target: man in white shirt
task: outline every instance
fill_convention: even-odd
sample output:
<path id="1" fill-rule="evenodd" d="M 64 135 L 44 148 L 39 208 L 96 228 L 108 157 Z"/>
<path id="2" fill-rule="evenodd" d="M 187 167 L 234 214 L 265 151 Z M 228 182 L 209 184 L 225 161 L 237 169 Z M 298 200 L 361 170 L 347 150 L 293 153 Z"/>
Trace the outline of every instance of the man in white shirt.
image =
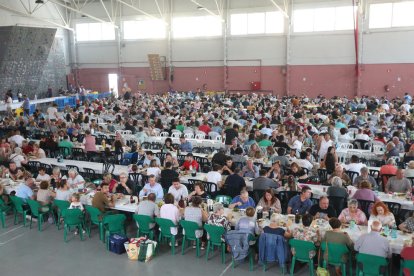
<path id="1" fill-rule="evenodd" d="M 56 120 L 58 118 L 58 114 L 57 105 L 55 104 L 53 104 L 53 106 L 48 107 L 47 111 L 49 120 Z"/>
<path id="2" fill-rule="evenodd" d="M 358 156 L 352 154 L 350 162 L 348 165 L 344 165 L 344 168 L 348 171 L 350 171 L 360 173 L 362 167 L 366 167 L 366 165 L 360 162 Z"/>
<path id="3" fill-rule="evenodd" d="M 369 141 L 370 139 L 370 138 L 367 134 L 363 133 L 362 129 L 360 129 L 359 128 L 358 133 L 355 138 L 355 140 L 362 140 Z"/>
<path id="4" fill-rule="evenodd" d="M 22 143 L 25 139 L 24 137 L 20 135 L 20 131 L 18 130 L 17 129 L 14 133 L 14 135 L 9 138 L 8 141 L 10 142 L 14 142 L 19 146 L 17 147 L 22 147 Z"/>
<path id="5" fill-rule="evenodd" d="M 293 162 L 297 163 L 301 168 L 305 168 L 309 171 L 311 171 L 313 167 L 313 165 L 310 160 L 311 156 L 308 152 L 304 151 L 300 152 L 300 159 L 294 159 Z"/>
<path id="6" fill-rule="evenodd" d="M 219 189 L 222 185 L 222 175 L 220 171 L 221 170 L 221 166 L 217 164 L 214 164 L 213 167 L 213 171 L 208 172 L 207 175 L 207 182 L 215 183 Z M 214 189 L 214 191 L 212 190 L 214 193 L 215 191 Z"/>
<path id="7" fill-rule="evenodd" d="M 177 203 L 180 199 L 184 199 L 188 197 L 188 190 L 186 186 L 180 183 L 180 179 L 178 178 L 176 178 L 172 180 L 172 184 L 169 188 L 168 193 L 172 194 L 174 197 L 174 199 Z"/>

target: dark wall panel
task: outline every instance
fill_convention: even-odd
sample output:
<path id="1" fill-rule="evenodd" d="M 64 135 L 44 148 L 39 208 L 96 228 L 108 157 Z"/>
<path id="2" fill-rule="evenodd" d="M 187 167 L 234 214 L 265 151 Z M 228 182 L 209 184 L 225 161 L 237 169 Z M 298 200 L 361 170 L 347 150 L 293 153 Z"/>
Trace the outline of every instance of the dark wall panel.
<path id="1" fill-rule="evenodd" d="M 5 90 L 10 89 L 15 93 L 19 90 L 33 98 L 36 93 L 40 98 L 46 91 L 49 84 L 56 90 L 61 86 L 65 86 L 65 65 L 63 49 L 63 42 L 62 38 L 55 38 L 56 33 L 56 29 L 46 28 L 33 28 L 27 27 L 14 26 L 10 27 L 0 27 L 0 88 L 3 94 Z"/>

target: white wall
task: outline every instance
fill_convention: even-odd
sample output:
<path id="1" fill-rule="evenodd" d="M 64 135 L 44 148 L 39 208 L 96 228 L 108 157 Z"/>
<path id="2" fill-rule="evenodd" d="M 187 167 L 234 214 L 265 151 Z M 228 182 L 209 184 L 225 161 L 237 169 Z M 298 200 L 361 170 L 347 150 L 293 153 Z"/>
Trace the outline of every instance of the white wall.
<path id="1" fill-rule="evenodd" d="M 229 36 L 227 40 L 227 49 L 229 64 L 242 66 L 257 65 L 259 61 L 264 66 L 285 65 L 288 59 L 291 65 L 355 64 L 355 58 L 354 35 L 352 30 L 340 32 L 325 32 L 300 34 L 291 33 L 289 57 L 287 57 L 286 49 L 287 35 L 233 37 Z M 362 62 L 367 64 L 386 63 L 414 63 L 414 52 L 411 47 L 414 43 L 414 28 L 388 31 L 371 31 L 366 28 L 362 36 Z M 172 41 L 172 60 L 176 61 L 173 65 L 179 67 L 219 66 L 223 65 L 224 54 L 223 37 L 204 39 L 177 39 Z M 99 43 L 81 43 L 77 44 L 78 60 L 81 68 L 88 68 L 113 67 L 118 65 L 118 41 Z M 142 41 L 121 41 L 121 62 L 126 62 L 121 66 L 128 67 L 146 67 L 147 54 L 155 53 L 164 56 L 169 56 L 167 40 Z M 230 13 L 234 11 L 273 11 L 278 10 L 267 0 L 229 0 Z M 196 6 L 189 0 L 173 0 L 173 16 L 186 15 L 201 15 L 207 13 L 197 10 Z M 293 8 L 303 8 L 342 5 L 350 5 L 350 1 L 320 1 L 296 0 Z M 84 11 L 107 21 L 105 12 L 100 3 L 96 2 L 87 5 Z M 140 0 L 139 8 L 155 16 L 160 17 L 154 0 Z M 123 5 L 121 14 L 128 18 L 143 15 Z M 217 13 L 214 1 L 198 0 L 201 4 Z M 168 1 L 160 0 L 160 7 L 163 13 L 168 14 Z M 90 19 L 78 17 L 77 22 L 94 22 Z M 283 7 L 282 1 L 277 2 Z M 366 20 L 364 26 L 368 25 Z"/>

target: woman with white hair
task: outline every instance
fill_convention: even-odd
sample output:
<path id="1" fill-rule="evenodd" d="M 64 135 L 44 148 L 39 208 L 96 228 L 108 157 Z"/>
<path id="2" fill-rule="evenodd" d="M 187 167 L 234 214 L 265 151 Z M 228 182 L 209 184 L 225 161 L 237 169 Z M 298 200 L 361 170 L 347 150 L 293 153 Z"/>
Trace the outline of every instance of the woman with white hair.
<path id="1" fill-rule="evenodd" d="M 44 150 L 41 148 L 40 148 L 39 144 L 35 143 L 33 146 L 33 153 L 32 153 L 36 159 L 46 158 L 46 154 Z"/>
<path id="2" fill-rule="evenodd" d="M 365 214 L 362 210 L 358 209 L 358 201 L 355 199 L 350 199 L 348 202 L 348 208 L 343 209 L 341 213 L 338 218 L 342 223 L 349 223 L 353 221 L 358 225 L 367 225 L 367 219 Z"/>
<path id="3" fill-rule="evenodd" d="M 227 218 L 224 214 L 224 208 L 222 203 L 215 203 L 213 206 L 213 213 L 211 213 L 207 220 L 207 224 L 215 225 L 217 226 L 221 226 L 227 231 L 231 230 L 231 224 Z"/>
<path id="4" fill-rule="evenodd" d="M 328 196 L 332 196 L 341 197 L 347 198 L 348 196 L 347 188 L 346 190 L 342 185 L 342 180 L 340 177 L 336 176 L 334 176 L 331 181 L 331 184 L 332 186 L 328 188 L 327 193 Z"/>
<path id="5" fill-rule="evenodd" d="M 280 221 L 279 216 L 275 215 L 272 215 L 270 219 L 270 223 L 269 225 L 264 227 L 263 230 L 264 233 L 279 235 L 283 236 L 286 238 L 291 238 L 292 236 L 292 234 L 289 229 L 290 228 L 286 228 L 286 230 L 280 226 Z"/>
<path id="6" fill-rule="evenodd" d="M 15 163 L 17 168 L 19 168 L 23 165 L 27 163 L 28 161 L 24 154 L 23 153 L 21 148 L 20 147 L 16 147 L 14 150 L 14 153 L 10 155 L 9 160 L 10 163 L 11 161 Z"/>
<path id="7" fill-rule="evenodd" d="M 84 178 L 80 175 L 76 169 L 70 169 L 68 172 L 67 183 L 70 188 L 75 189 L 83 189 L 84 187 L 85 182 Z M 66 175 L 64 178 L 65 179 Z"/>

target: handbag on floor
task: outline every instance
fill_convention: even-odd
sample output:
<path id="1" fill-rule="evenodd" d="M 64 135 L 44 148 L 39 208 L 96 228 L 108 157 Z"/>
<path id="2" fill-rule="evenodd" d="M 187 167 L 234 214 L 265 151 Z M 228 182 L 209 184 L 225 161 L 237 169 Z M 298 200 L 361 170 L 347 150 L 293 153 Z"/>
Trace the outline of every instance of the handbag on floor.
<path id="1" fill-rule="evenodd" d="M 149 262 L 155 255 L 155 251 L 157 244 L 157 242 L 150 240 L 148 240 L 142 243 L 141 243 L 138 249 L 138 261 L 145 262 Z"/>
<path id="2" fill-rule="evenodd" d="M 124 243 L 128 241 L 128 238 L 125 236 L 117 234 L 114 234 L 109 237 L 109 251 L 110 251 L 117 254 L 122 254 L 126 252 L 125 248 Z"/>
<path id="3" fill-rule="evenodd" d="M 140 244 L 145 242 L 148 239 L 144 237 L 140 237 L 142 238 L 132 238 L 127 242 L 124 243 L 124 246 L 127 253 L 128 259 L 133 260 L 138 260 L 138 250 L 140 246 Z"/>
<path id="4" fill-rule="evenodd" d="M 329 271 L 325 268 L 321 266 L 320 265 L 321 249 L 323 247 L 320 247 L 318 255 L 318 266 L 316 271 L 316 275 L 319 276 L 330 276 L 330 275 Z M 328 259 L 328 246 L 326 241 L 326 253 Z"/>

